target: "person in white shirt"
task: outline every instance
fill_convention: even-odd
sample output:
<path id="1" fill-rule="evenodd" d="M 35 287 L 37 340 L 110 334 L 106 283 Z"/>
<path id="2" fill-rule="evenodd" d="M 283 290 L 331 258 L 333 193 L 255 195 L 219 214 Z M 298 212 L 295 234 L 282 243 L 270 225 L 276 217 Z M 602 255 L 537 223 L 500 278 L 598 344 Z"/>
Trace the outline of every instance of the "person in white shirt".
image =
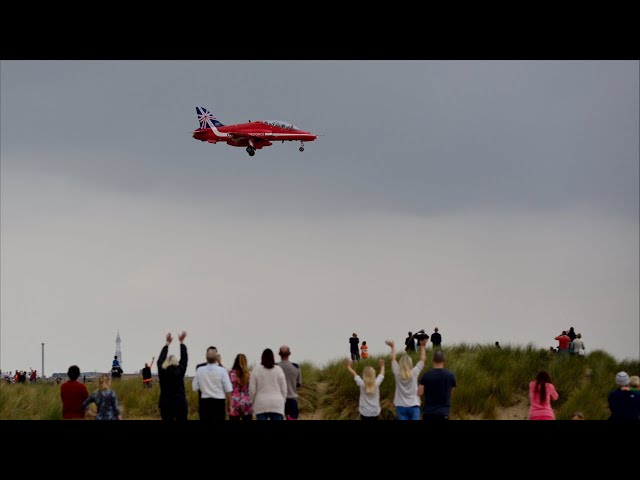
<path id="1" fill-rule="evenodd" d="M 347 359 L 345 363 L 348 370 L 354 377 L 356 385 L 360 388 L 359 407 L 359 412 L 361 416 L 361 420 L 377 420 L 381 412 L 380 401 L 380 385 L 384 378 L 385 367 L 384 360 L 379 359 L 380 373 L 376 378 L 374 367 L 369 366 L 365 367 L 361 378 L 352 367 L 352 360 Z"/>
<path id="2" fill-rule="evenodd" d="M 580 333 L 578 333 L 576 337 L 573 341 L 573 353 L 577 355 L 581 356 L 585 355 L 586 352 L 584 342 Z"/>
<path id="3" fill-rule="evenodd" d="M 249 387 L 251 402 L 257 420 L 284 420 L 285 406 L 287 396 L 287 384 L 285 374 L 281 367 L 276 365 L 273 351 L 270 349 L 265 349 L 262 355 L 261 361 L 261 365 L 255 367 L 251 374 L 249 382 Z"/>
<path id="4" fill-rule="evenodd" d="M 420 420 L 420 398 L 418 395 L 418 378 L 420 373 L 424 367 L 426 360 L 426 343 L 429 339 L 425 339 L 419 342 L 420 356 L 420 360 L 413 367 L 413 360 L 409 355 L 405 354 L 402 355 L 399 363 L 396 359 L 395 343 L 391 339 L 384 342 L 391 348 L 392 370 L 395 378 L 396 386 L 395 390 L 394 403 L 398 420 Z"/>
<path id="5" fill-rule="evenodd" d="M 218 353 L 215 347 L 208 347 L 206 355 L 207 364 L 197 367 L 192 383 L 192 389 L 197 392 L 200 391 L 199 412 L 200 420 L 207 421 L 226 420 L 226 402 L 231 402 L 231 393 L 233 390 L 228 372 L 218 364 Z"/>

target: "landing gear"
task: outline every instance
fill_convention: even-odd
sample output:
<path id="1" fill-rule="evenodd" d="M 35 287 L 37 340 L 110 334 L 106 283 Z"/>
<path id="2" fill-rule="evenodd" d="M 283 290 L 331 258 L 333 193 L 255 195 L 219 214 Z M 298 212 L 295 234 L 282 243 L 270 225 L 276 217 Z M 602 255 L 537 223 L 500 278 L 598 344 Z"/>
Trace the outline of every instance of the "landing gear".
<path id="1" fill-rule="evenodd" d="M 251 157 L 255 155 L 255 148 L 251 146 L 248 146 L 246 149 L 247 152 Z"/>
<path id="2" fill-rule="evenodd" d="M 299 147 L 299 151 L 302 152 L 304 151 L 304 145 L 302 141 L 301 142 L 301 146 Z"/>

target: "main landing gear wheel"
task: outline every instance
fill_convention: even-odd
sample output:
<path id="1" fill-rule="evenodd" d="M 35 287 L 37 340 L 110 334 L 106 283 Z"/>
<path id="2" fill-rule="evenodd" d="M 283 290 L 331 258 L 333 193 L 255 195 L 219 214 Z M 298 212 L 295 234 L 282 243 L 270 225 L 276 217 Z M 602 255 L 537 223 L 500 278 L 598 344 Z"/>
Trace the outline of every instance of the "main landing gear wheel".
<path id="1" fill-rule="evenodd" d="M 250 157 L 255 155 L 255 148 L 248 146 L 246 149 L 246 150 Z"/>
<path id="2" fill-rule="evenodd" d="M 303 152 L 304 151 L 304 147 L 302 146 L 300 146 L 299 149 L 300 152 Z"/>

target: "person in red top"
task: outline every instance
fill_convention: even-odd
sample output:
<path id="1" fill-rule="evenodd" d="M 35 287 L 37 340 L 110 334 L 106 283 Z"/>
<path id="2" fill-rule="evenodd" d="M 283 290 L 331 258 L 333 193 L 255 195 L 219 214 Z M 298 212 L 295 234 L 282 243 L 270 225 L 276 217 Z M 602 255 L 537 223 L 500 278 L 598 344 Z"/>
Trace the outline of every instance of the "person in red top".
<path id="1" fill-rule="evenodd" d="M 570 351 L 570 346 L 569 344 L 571 340 L 566 331 L 562 331 L 561 335 L 554 338 L 559 342 L 558 351 L 559 354 L 568 356 Z"/>
<path id="2" fill-rule="evenodd" d="M 80 374 L 80 370 L 78 366 L 74 365 L 68 368 L 69 381 L 62 384 L 60 390 L 62 402 L 62 415 L 63 419 L 85 419 L 85 411 L 83 407 L 83 402 L 88 398 L 89 394 L 85 385 L 77 381 Z"/>

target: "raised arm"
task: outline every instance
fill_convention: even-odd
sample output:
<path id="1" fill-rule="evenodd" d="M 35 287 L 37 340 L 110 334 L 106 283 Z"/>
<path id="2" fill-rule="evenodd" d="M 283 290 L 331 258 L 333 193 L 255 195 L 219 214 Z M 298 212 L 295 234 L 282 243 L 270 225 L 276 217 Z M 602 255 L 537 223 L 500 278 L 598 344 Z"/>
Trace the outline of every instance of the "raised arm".
<path id="1" fill-rule="evenodd" d="M 391 360 L 393 361 L 397 361 L 397 356 L 395 346 L 395 342 L 392 340 L 386 340 L 385 343 L 387 345 L 391 348 Z"/>
<path id="2" fill-rule="evenodd" d="M 155 358 L 156 357 L 152 357 L 152 361 L 150 362 L 149 367 L 151 369 L 153 365 Z"/>
<path id="3" fill-rule="evenodd" d="M 179 366 L 182 376 L 184 376 L 186 372 L 188 361 L 187 347 L 183 343 L 187 333 L 183 331 L 179 336 L 180 344 L 181 358 L 180 356 Z"/>
<path id="4" fill-rule="evenodd" d="M 420 361 L 424 364 L 426 364 L 426 344 L 428 341 L 428 339 L 425 339 L 420 345 Z"/>
<path id="5" fill-rule="evenodd" d="M 357 376 L 357 372 L 352 368 L 352 360 L 348 359 L 345 360 L 345 365 L 348 371 L 355 377 Z"/>
<path id="6" fill-rule="evenodd" d="M 168 349 L 173 339 L 173 338 L 170 332 L 166 336 L 166 343 L 164 347 L 163 347 L 159 356 L 157 367 L 158 367 L 159 374 L 161 370 L 168 353 Z"/>
<path id="7" fill-rule="evenodd" d="M 379 360 L 380 371 L 379 375 L 380 375 L 384 376 L 385 372 L 385 361 L 382 359 Z"/>

